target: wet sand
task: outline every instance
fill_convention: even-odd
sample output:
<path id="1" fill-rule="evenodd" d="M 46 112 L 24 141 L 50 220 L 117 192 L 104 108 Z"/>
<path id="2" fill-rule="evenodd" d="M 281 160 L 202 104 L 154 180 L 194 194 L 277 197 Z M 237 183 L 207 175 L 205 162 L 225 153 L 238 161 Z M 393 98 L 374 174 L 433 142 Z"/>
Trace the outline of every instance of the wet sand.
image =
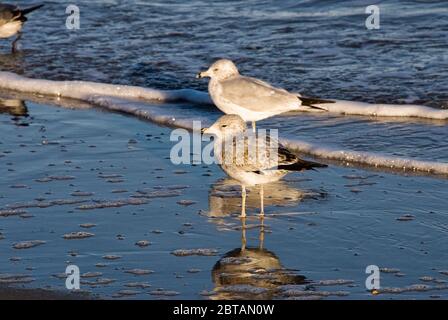
<path id="1" fill-rule="evenodd" d="M 65 298 L 65 267 L 73 263 L 81 269 L 81 289 L 105 299 L 394 299 L 414 298 L 431 299 L 448 297 L 446 239 L 448 220 L 446 213 L 448 195 L 447 180 L 430 177 L 407 176 L 331 165 L 328 169 L 287 176 L 285 180 L 265 188 L 265 218 L 263 222 L 255 215 L 260 212 L 257 187 L 248 189 L 247 209 L 249 217 L 244 225 L 238 217 L 240 210 L 240 187 L 233 181 L 228 180 L 216 165 L 173 165 L 169 160 L 169 152 L 174 143 L 169 141 L 170 129 L 130 117 L 94 109 L 72 110 L 33 103 L 26 103 L 0 111 L 0 254 L 0 284 L 23 288 L 56 290 L 55 296 L 49 291 L 48 298 Z M 374 297 L 365 287 L 365 267 L 371 264 L 381 267 L 382 292 Z M 2 290 L 1 298 L 32 298 L 42 291 Z"/>
<path id="2" fill-rule="evenodd" d="M 167 160 L 172 144 L 168 139 L 172 129 L 90 107 L 81 102 L 47 98 L 34 94 L 9 94 L 0 101 L 0 286 L 19 289 L 0 289 L 0 298 L 51 295 L 65 297 L 65 267 L 75 263 L 81 270 L 81 289 L 105 299 L 219 299 L 447 299 L 448 262 L 448 183 L 446 177 L 401 174 L 395 170 L 360 168 L 334 160 L 326 170 L 289 175 L 284 181 L 265 187 L 265 221 L 258 220 L 259 205 L 258 188 L 248 189 L 248 219 L 244 226 L 238 217 L 240 209 L 240 186 L 228 180 L 216 165 L 174 166 Z M 352 1 L 277 1 L 248 5 L 248 1 L 222 2 L 181 2 L 119 1 L 105 7 L 104 1 L 78 0 L 83 13 L 80 33 L 64 28 L 66 3 L 49 2 L 26 22 L 20 53 L 10 55 L 9 40 L 1 40 L 0 69 L 33 78 L 57 80 L 84 80 L 161 89 L 207 89 L 207 83 L 193 78 L 197 72 L 224 55 L 236 61 L 242 72 L 303 95 L 377 103 L 422 104 L 445 110 L 448 105 L 447 76 L 446 6 L 443 2 L 395 1 L 381 3 L 381 29 L 365 29 L 365 4 Z M 446 121 L 331 115 L 303 115 L 287 114 L 260 122 L 259 127 L 282 128 L 281 137 L 348 150 L 447 163 Z M 151 111 L 165 119 L 179 118 L 215 120 L 220 114 L 216 109 L 185 103 L 174 105 L 151 105 Z M 381 268 L 381 293 L 374 296 L 364 287 L 366 266 L 373 264 Z M 58 109 L 48 103 L 74 108 L 81 110 Z M 10 100 L 12 96 L 35 103 Z M 26 7 L 30 1 L 17 1 Z"/>
<path id="3" fill-rule="evenodd" d="M 47 290 L 39 289 L 26 289 L 20 288 L 0 287 L 0 300 L 81 300 L 92 299 L 90 296 L 63 292 L 59 292 Z"/>

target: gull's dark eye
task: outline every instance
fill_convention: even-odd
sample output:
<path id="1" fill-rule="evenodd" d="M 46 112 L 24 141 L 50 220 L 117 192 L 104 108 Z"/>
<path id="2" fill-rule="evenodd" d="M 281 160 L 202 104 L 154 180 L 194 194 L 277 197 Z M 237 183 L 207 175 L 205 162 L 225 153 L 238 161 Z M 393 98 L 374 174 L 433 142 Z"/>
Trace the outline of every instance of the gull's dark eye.
<path id="1" fill-rule="evenodd" d="M 214 70 L 215 72 L 218 71 L 218 68 L 215 68 Z"/>
<path id="2" fill-rule="evenodd" d="M 227 125 L 223 125 L 220 127 L 224 128 L 228 126 Z"/>

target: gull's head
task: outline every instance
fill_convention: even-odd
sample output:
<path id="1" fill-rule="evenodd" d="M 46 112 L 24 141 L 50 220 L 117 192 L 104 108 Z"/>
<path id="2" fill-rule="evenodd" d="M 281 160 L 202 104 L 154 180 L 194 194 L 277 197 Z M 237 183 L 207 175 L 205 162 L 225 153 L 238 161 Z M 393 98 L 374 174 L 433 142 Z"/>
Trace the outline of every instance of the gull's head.
<path id="1" fill-rule="evenodd" d="M 246 124 L 240 116 L 236 115 L 224 115 L 215 122 L 211 127 L 202 129 L 202 134 L 213 135 L 218 138 L 222 138 L 230 136 L 236 136 L 245 132 L 247 128 Z"/>
<path id="2" fill-rule="evenodd" d="M 220 80 L 224 80 L 231 77 L 235 76 L 239 74 L 238 70 L 234 63 L 230 60 L 226 59 L 221 59 L 213 63 L 207 71 L 205 71 L 198 73 L 197 78 L 200 78 L 209 77 L 213 79 Z"/>

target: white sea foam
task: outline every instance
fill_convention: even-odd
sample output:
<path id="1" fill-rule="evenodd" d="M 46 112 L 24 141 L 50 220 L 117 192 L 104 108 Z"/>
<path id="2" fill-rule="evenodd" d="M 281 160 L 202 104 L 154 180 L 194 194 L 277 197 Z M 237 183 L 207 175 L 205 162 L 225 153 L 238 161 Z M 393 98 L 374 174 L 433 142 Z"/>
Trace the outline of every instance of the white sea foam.
<path id="1" fill-rule="evenodd" d="M 433 161 L 425 161 L 399 157 L 384 155 L 377 153 L 347 150 L 315 145 L 310 143 L 294 139 L 284 139 L 280 141 L 286 146 L 301 153 L 310 155 L 317 158 L 331 160 L 345 163 L 348 165 L 359 165 L 405 172 L 417 172 L 444 175 L 448 175 L 448 163 L 437 162 Z"/>
<path id="2" fill-rule="evenodd" d="M 335 103 L 317 105 L 325 108 L 328 112 L 349 115 L 358 115 L 384 117 L 411 117 L 442 120 L 448 120 L 448 110 L 438 109 L 428 107 L 419 105 L 405 104 L 374 104 L 341 100 L 334 100 Z"/>
<path id="3" fill-rule="evenodd" d="M 212 123 L 209 119 L 202 117 L 196 117 L 194 120 L 184 116 L 180 113 L 172 114 L 169 109 L 163 108 L 157 109 L 152 106 L 149 106 L 143 102 L 130 101 L 118 98 L 108 97 L 101 97 L 98 96 L 89 98 L 88 102 L 107 110 L 124 113 L 135 116 L 141 119 L 148 120 L 162 125 L 179 128 L 183 128 L 189 130 L 193 130 L 193 120 L 200 121 L 204 125 L 209 125 Z"/>
<path id="4" fill-rule="evenodd" d="M 64 97 L 82 100 L 108 110 L 130 114 L 142 119 L 146 119 L 160 124 L 192 130 L 192 120 L 200 120 L 205 125 L 209 125 L 212 121 L 204 117 L 191 118 L 179 111 L 174 112 L 168 107 L 155 107 L 154 102 L 167 103 L 181 100 L 199 104 L 211 104 L 208 94 L 198 91 L 189 89 L 165 91 L 129 86 L 124 86 L 78 81 L 54 81 L 31 79 L 25 78 L 12 73 L 0 72 L 0 88 L 23 92 Z M 299 152 L 318 158 L 349 164 L 391 169 L 403 172 L 418 172 L 444 175 L 448 175 L 448 163 L 425 161 L 366 152 L 338 149 L 310 143 L 295 139 L 281 139 L 282 143 Z M 422 106 L 410 105 L 379 105 L 337 100 L 336 104 L 323 104 L 331 112 L 348 114 L 402 117 L 418 117 L 436 119 L 448 119 L 448 110 L 438 110 Z"/>
<path id="5" fill-rule="evenodd" d="M 211 101 L 207 93 L 202 92 L 190 89 L 172 90 L 158 90 L 133 86 L 106 84 L 83 81 L 56 81 L 26 78 L 10 72 L 0 72 L 0 88 L 18 91 L 76 99 L 87 101 L 96 96 L 104 96 L 138 100 L 145 100 L 165 102 L 171 102 L 183 100 L 199 104 L 211 104 Z"/>
<path id="6" fill-rule="evenodd" d="M 341 162 L 342 164 L 359 165 L 384 169 L 393 170 L 399 172 L 418 172 L 439 175 L 448 175 L 448 163 L 444 163 L 431 161 L 424 161 L 406 158 L 384 155 L 376 153 L 346 150 L 323 146 L 310 143 L 296 139 L 280 139 L 281 143 L 298 152 L 317 158 Z M 193 129 L 193 119 L 183 116 L 179 113 L 172 115 L 169 109 L 162 109 L 156 110 L 145 105 L 114 98 L 98 97 L 90 102 L 109 110 L 123 112 L 144 119 L 168 126 L 184 128 L 189 130 Z M 199 117 L 194 120 L 200 120 L 205 127 L 212 123 L 210 119 Z"/>
<path id="7" fill-rule="evenodd" d="M 83 81 L 55 81 L 26 78 L 13 73 L 5 72 L 0 72 L 0 88 L 8 89 L 17 91 L 64 97 L 88 101 L 97 96 L 103 96 L 135 100 L 146 100 L 164 102 L 186 101 L 197 104 L 213 104 L 208 94 L 204 92 L 191 89 L 169 90 L 159 90 L 134 86 L 119 85 L 107 84 Z M 419 105 L 404 104 L 400 105 L 392 104 L 373 104 L 341 100 L 334 100 L 336 103 L 324 104 L 319 105 L 329 111 L 327 112 L 351 115 L 359 115 L 389 117 L 415 117 L 429 119 L 448 120 L 448 110 L 437 109 Z"/>

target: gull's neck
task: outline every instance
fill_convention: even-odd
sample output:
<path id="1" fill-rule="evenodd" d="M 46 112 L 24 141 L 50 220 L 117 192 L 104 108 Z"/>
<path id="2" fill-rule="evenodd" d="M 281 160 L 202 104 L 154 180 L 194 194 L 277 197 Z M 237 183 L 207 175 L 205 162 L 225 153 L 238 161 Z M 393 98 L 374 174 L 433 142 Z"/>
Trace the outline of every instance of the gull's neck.
<path id="1" fill-rule="evenodd" d="M 242 137 L 244 138 L 246 133 L 245 131 L 243 132 L 237 132 L 229 133 L 225 135 L 223 134 L 215 135 L 213 149 L 214 147 L 214 153 L 220 163 L 221 163 L 224 158 L 224 153 L 229 152 L 234 152 L 233 147 L 234 149 L 234 139 L 236 139 L 236 143 L 238 143 L 238 139 Z M 231 150 L 228 149 L 230 146 Z"/>

